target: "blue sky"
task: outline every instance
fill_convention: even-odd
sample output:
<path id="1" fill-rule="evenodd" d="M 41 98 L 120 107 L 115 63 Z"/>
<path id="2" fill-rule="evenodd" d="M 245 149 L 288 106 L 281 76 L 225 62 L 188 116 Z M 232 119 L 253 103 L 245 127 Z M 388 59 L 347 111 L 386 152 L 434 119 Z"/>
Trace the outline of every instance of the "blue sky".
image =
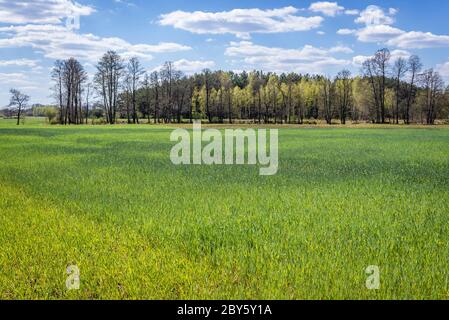
<path id="1" fill-rule="evenodd" d="M 332 76 L 340 70 L 346 68 L 357 74 L 361 63 L 378 49 L 384 47 L 390 48 L 393 59 L 418 54 L 427 68 L 436 68 L 449 83 L 449 32 L 447 25 L 449 2 L 440 0 L 414 1 L 399 0 L 393 1 L 288 1 L 284 0 L 236 1 L 181 1 L 177 0 L 161 1 L 131 0 L 0 0 L 0 107 L 8 104 L 8 91 L 12 86 L 20 89 L 32 96 L 32 103 L 51 103 L 49 73 L 54 60 L 72 57 L 79 59 L 90 73 L 94 74 L 96 61 L 107 49 L 114 49 L 127 58 L 137 55 L 148 71 L 156 70 L 164 61 L 174 61 L 177 68 L 188 74 L 200 71 L 204 68 L 241 71 L 257 69 L 266 71 L 285 72 L 317 73 Z"/>

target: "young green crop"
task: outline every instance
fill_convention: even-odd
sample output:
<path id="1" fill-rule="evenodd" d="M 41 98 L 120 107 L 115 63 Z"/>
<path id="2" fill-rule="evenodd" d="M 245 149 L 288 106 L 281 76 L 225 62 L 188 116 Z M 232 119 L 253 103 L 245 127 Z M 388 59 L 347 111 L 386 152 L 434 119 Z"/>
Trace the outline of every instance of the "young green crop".
<path id="1" fill-rule="evenodd" d="M 449 253 L 449 143 L 449 129 L 319 129 L 280 129 L 279 173 L 271 177 L 259 176 L 257 167 L 248 166 L 174 166 L 170 160 L 170 128 L 147 126 L 49 127 L 36 124 L 17 127 L 2 121 L 0 126 L 0 299 L 365 299 L 449 299 L 447 260 Z M 67 265 L 77 265 L 80 269 L 81 286 L 79 291 L 68 291 L 65 286 Z M 371 265 L 379 265 L 381 273 L 381 290 L 367 290 L 365 268 Z"/>

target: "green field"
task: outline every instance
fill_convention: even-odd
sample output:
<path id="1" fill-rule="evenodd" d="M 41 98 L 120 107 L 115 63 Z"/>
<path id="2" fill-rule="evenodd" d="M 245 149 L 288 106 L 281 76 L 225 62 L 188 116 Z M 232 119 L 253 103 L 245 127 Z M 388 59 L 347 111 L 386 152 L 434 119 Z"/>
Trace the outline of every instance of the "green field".
<path id="1" fill-rule="evenodd" d="M 449 251 L 449 128 L 394 128 L 388 129 L 352 128 L 280 129 L 279 174 L 268 177 L 259 176 L 257 166 L 173 166 L 169 158 L 171 128 L 148 126 L 49 127 L 33 121 L 20 128 L 8 121 L 0 120 L 0 299 L 397 299 L 449 299 Z M 66 291 L 66 266 L 76 264 L 81 272 L 81 290 Z M 365 268 L 376 264 L 381 270 L 381 290 L 367 290 Z"/>

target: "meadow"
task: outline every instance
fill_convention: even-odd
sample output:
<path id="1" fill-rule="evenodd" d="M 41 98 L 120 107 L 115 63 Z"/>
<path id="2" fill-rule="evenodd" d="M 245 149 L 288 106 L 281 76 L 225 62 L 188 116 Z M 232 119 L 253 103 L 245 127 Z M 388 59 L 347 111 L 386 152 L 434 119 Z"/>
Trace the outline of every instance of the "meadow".
<path id="1" fill-rule="evenodd" d="M 158 126 L 48 126 L 37 120 L 27 121 L 25 126 L 18 127 L 8 120 L 0 120 L 0 299 L 448 299 L 449 215 L 449 127 L 423 128 L 386 127 L 376 128 L 280 128 L 279 173 L 274 176 L 260 176 L 254 166 L 174 166 L 168 157 L 173 143 L 168 139 L 173 128 Z M 372 264 L 380 267 L 381 285 L 380 290 L 367 290 L 365 269 Z M 81 273 L 81 290 L 66 290 L 67 265 L 77 265 Z"/>

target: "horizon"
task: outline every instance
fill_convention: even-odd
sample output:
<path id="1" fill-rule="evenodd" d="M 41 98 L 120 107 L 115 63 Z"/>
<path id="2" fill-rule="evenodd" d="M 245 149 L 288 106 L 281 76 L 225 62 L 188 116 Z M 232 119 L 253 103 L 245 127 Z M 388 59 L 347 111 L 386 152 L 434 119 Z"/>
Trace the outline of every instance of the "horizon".
<path id="1" fill-rule="evenodd" d="M 6 107 L 9 102 L 9 89 L 14 87 L 31 96 L 30 104 L 55 104 L 51 96 L 50 70 L 55 60 L 73 57 L 81 62 L 91 77 L 95 71 L 95 65 L 102 54 L 111 49 L 117 51 L 123 58 L 138 57 L 147 72 L 156 70 L 166 61 L 173 61 L 176 68 L 188 75 L 207 69 L 239 72 L 257 70 L 265 72 L 288 73 L 334 76 L 343 69 L 349 69 L 354 75 L 358 75 L 361 63 L 378 49 L 386 46 L 391 50 L 393 59 L 418 54 L 422 59 L 425 69 L 433 68 L 441 74 L 447 84 L 449 77 L 449 36 L 445 34 L 444 12 L 448 12 L 449 4 L 436 1 L 409 4 L 405 1 L 348 1 L 328 2 L 306 1 L 243 1 L 228 3 L 192 1 L 187 4 L 177 0 L 169 3 L 149 3 L 141 0 L 87 1 L 52 0 L 46 1 L 0 1 L 0 52 L 0 108 Z"/>

